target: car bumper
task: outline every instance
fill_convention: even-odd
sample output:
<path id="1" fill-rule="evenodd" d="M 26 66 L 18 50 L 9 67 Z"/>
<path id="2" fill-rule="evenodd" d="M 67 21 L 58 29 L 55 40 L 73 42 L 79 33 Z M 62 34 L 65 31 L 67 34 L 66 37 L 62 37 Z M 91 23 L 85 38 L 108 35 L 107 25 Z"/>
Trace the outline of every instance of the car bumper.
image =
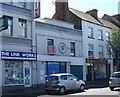
<path id="1" fill-rule="evenodd" d="M 120 87 L 120 82 L 119 84 L 109 83 L 109 87 Z"/>
<path id="2" fill-rule="evenodd" d="M 47 86 L 46 89 L 46 91 L 59 91 L 59 87 L 61 86 Z"/>

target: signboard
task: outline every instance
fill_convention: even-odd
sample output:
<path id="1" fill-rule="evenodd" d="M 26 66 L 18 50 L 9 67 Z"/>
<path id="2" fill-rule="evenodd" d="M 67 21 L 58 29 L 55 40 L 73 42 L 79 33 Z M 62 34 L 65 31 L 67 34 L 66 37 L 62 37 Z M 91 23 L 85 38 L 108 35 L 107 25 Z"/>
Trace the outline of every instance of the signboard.
<path id="1" fill-rule="evenodd" d="M 29 60 L 36 61 L 37 59 L 37 54 L 36 53 L 24 52 L 20 52 L 6 51 L 2 51 L 1 54 L 1 59 L 14 60 Z"/>
<path id="2" fill-rule="evenodd" d="M 54 47 L 55 46 L 48 46 L 48 54 L 52 55 L 55 54 Z"/>
<path id="3" fill-rule="evenodd" d="M 38 0 L 34 0 L 34 16 L 35 18 L 40 17 L 40 1 Z"/>

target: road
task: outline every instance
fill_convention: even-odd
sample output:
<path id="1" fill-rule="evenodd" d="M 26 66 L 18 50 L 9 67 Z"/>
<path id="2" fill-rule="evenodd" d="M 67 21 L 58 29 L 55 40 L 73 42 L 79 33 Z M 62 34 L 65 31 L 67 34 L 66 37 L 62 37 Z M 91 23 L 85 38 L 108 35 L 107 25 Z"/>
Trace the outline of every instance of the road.
<path id="1" fill-rule="evenodd" d="M 59 96 L 61 95 L 53 95 L 55 94 L 47 95 L 43 95 L 37 97 L 98 97 L 96 96 L 100 97 L 120 97 L 120 93 L 120 89 L 116 89 L 115 91 L 109 91 L 111 90 L 107 87 L 105 88 L 97 88 L 87 89 L 83 92 L 71 93 L 69 93 L 65 95 Z M 118 96 L 118 95 L 119 95 L 119 96 Z"/>

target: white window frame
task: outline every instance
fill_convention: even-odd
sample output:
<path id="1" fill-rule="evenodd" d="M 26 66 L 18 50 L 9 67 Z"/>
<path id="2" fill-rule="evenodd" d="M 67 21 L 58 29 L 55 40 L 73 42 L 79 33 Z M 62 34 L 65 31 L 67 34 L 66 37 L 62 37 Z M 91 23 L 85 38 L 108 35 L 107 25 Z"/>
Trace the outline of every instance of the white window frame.
<path id="1" fill-rule="evenodd" d="M 88 38 L 94 38 L 93 35 L 94 37 L 93 28 L 93 27 L 88 27 Z"/>
<path id="2" fill-rule="evenodd" d="M 93 59 L 94 55 L 94 45 L 92 44 L 88 44 L 88 57 L 92 57 Z M 90 51 L 91 53 L 93 55 L 90 55 Z"/>
<path id="3" fill-rule="evenodd" d="M 99 58 L 104 58 L 104 46 L 103 45 L 99 45 Z"/>
<path id="4" fill-rule="evenodd" d="M 98 29 L 98 38 L 99 40 L 103 40 L 103 30 Z"/>
<path id="5" fill-rule="evenodd" d="M 27 38 L 27 21 L 22 19 L 19 19 L 19 29 L 18 27 L 19 31 L 18 35 L 19 34 L 18 36 L 23 38 Z"/>

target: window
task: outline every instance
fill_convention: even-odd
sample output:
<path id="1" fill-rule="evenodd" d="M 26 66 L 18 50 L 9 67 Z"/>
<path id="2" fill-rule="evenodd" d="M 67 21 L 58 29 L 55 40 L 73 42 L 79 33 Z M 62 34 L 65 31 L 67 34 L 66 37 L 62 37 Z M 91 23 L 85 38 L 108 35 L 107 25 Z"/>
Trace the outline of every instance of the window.
<path id="1" fill-rule="evenodd" d="M 93 28 L 92 27 L 88 27 L 89 33 L 88 37 L 91 38 L 93 38 Z"/>
<path id="2" fill-rule="evenodd" d="M 23 62 L 21 61 L 6 61 L 4 62 L 5 66 L 5 85 L 15 85 L 24 84 L 23 77 Z"/>
<path id="3" fill-rule="evenodd" d="M 19 35 L 17 36 L 25 38 L 27 37 L 27 21 L 22 19 L 19 19 L 19 29 L 18 27 L 19 34 L 18 32 Z"/>
<path id="4" fill-rule="evenodd" d="M 28 1 L 24 0 L 19 0 L 18 5 L 19 6 L 25 8 L 26 8 L 26 2 Z"/>
<path id="5" fill-rule="evenodd" d="M 88 47 L 88 57 L 94 57 L 94 53 L 93 50 L 94 52 L 94 48 L 93 44 L 89 44 Z"/>
<path id="6" fill-rule="evenodd" d="M 47 53 L 50 55 L 54 55 L 55 53 L 55 52 L 54 49 L 55 51 L 54 46 L 54 40 L 52 39 L 48 39 L 47 42 Z"/>
<path id="7" fill-rule="evenodd" d="M 103 46 L 100 45 L 99 48 L 99 58 L 103 58 Z"/>
<path id="8" fill-rule="evenodd" d="M 71 56 L 75 56 L 75 42 L 70 42 L 70 54 Z"/>
<path id="9" fill-rule="evenodd" d="M 98 30 L 98 38 L 99 40 L 103 40 L 103 31 L 99 29 Z"/>
<path id="10" fill-rule="evenodd" d="M 110 32 L 106 31 L 106 41 L 110 41 Z"/>
<path id="11" fill-rule="evenodd" d="M 67 80 L 67 75 L 62 75 L 61 78 L 61 80 Z"/>
<path id="12" fill-rule="evenodd" d="M 13 4 L 13 0 L 6 0 L 5 3 L 8 4 Z"/>
<path id="13" fill-rule="evenodd" d="M 7 17 L 7 15 L 5 19 L 7 19 L 8 27 L 8 31 L 6 31 L 2 34 L 9 36 L 12 36 L 13 34 L 13 18 L 11 17 Z"/>
<path id="14" fill-rule="evenodd" d="M 48 39 L 47 42 L 48 46 L 54 46 L 54 40 L 52 39 Z"/>

